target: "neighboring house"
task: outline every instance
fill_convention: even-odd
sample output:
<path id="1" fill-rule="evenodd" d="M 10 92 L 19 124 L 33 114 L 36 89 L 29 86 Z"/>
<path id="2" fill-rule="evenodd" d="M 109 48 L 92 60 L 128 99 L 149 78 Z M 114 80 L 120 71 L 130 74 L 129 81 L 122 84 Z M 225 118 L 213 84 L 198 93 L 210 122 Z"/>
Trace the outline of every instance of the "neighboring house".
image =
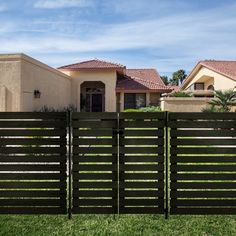
<path id="1" fill-rule="evenodd" d="M 181 89 L 187 91 L 191 91 L 195 97 L 209 97 L 213 96 L 213 90 L 222 90 L 235 89 L 236 85 L 236 61 L 224 61 L 208 60 L 204 60 L 206 61 L 201 61 L 197 64 L 189 75 L 184 82 Z"/>
<path id="2" fill-rule="evenodd" d="M 64 66 L 57 68 L 62 72 L 72 77 L 73 103 L 77 103 L 77 108 L 82 111 L 93 112 L 97 112 L 108 111 L 112 112 L 117 111 L 123 111 L 124 109 L 137 108 L 153 105 L 159 105 L 161 93 L 171 92 L 172 90 L 163 83 L 158 73 L 155 69 L 126 69 L 126 67 L 122 65 L 96 59 Z"/>
<path id="3" fill-rule="evenodd" d="M 200 61 L 194 68 L 185 80 L 182 85 L 181 90 L 184 91 L 191 92 L 194 97 L 165 97 L 161 98 L 161 109 L 173 112 L 200 112 L 206 107 L 208 103 L 214 95 L 214 90 L 221 90 L 236 89 L 236 61 L 224 61 L 206 60 L 204 61 Z"/>
<path id="4" fill-rule="evenodd" d="M 70 105 L 74 105 L 79 111 L 96 112 L 106 111 L 111 112 L 122 111 L 128 108 L 136 108 L 159 104 L 161 93 L 171 92 L 173 90 L 163 83 L 158 73 L 155 69 L 127 69 L 123 65 L 102 61 L 97 59 L 60 67 L 56 69 L 50 67 L 24 54 L 2 54 L 0 57 L 0 111 L 33 111 L 38 110 L 44 106 L 52 107 L 58 109 Z"/>

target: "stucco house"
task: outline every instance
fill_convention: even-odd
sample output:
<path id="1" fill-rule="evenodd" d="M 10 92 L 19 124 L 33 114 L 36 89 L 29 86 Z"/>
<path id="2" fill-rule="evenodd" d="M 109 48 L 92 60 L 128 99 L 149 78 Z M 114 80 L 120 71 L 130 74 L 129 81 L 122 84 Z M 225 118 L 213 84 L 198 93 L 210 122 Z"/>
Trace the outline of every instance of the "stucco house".
<path id="1" fill-rule="evenodd" d="M 154 105 L 159 105 L 161 93 L 172 92 L 172 88 L 165 86 L 158 73 L 155 69 L 128 69 L 122 65 L 96 59 L 63 66 L 57 69 L 51 67 L 24 54 L 2 54 L 0 57 L 0 111 L 33 111 L 38 110 L 44 106 L 59 108 L 74 104 L 78 111 L 95 112 L 99 112 L 103 111 L 110 112 L 122 111 L 129 108 L 136 108 Z"/>
<path id="2" fill-rule="evenodd" d="M 169 92 L 173 91 L 169 87 L 165 86 L 158 73 L 155 69 L 128 69 L 122 65 L 96 59 L 60 67 L 58 69 L 72 78 L 72 91 L 74 102 L 81 111 L 93 112 L 110 111 L 123 111 L 124 109 L 145 107 L 152 105 L 159 105 L 160 97 L 161 93 Z"/>
<path id="3" fill-rule="evenodd" d="M 213 96 L 213 90 L 221 90 L 236 89 L 236 61 L 225 61 L 207 60 L 204 61 L 200 61 L 194 68 L 184 82 L 181 88 L 181 90 L 187 91 L 191 91 L 195 97 L 204 97 Z"/>
<path id="4" fill-rule="evenodd" d="M 191 92 L 193 95 L 193 97 L 165 97 L 161 98 L 161 109 L 174 112 L 201 112 L 203 108 L 205 108 L 214 95 L 214 90 L 226 90 L 230 89 L 235 90 L 236 86 L 236 61 L 223 61 L 209 60 L 205 60 L 199 62 L 193 69 L 185 80 L 181 87 L 181 91 Z"/>

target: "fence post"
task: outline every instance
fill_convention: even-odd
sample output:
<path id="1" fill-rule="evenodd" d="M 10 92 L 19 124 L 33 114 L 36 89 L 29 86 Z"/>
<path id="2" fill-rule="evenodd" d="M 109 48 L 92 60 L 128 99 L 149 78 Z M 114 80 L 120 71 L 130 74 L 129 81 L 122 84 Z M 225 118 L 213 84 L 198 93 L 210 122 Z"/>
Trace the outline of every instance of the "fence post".
<path id="1" fill-rule="evenodd" d="M 118 141 L 119 119 L 118 113 L 116 113 L 116 123 L 115 127 L 112 128 L 112 147 L 115 148 L 116 148 L 116 153 L 113 152 L 112 157 L 113 158 L 112 165 L 117 167 L 114 169 L 113 170 L 114 177 L 113 175 L 112 180 L 115 184 L 114 187 L 116 184 L 116 188 L 113 189 L 113 197 L 112 197 L 116 202 L 117 203 L 113 206 L 114 210 L 113 218 L 115 219 L 115 214 L 118 214 L 119 210 L 119 199 L 118 195 L 119 189 L 119 160 L 118 145 Z"/>
<path id="2" fill-rule="evenodd" d="M 68 111 L 67 115 L 67 119 L 68 135 L 68 172 L 69 176 L 68 181 L 68 196 L 69 200 L 68 205 L 68 218 L 71 219 L 72 215 L 72 207 L 71 203 L 72 199 L 72 158 L 71 154 L 72 144 L 72 139 L 71 135 L 72 135 L 71 131 L 72 127 L 72 121 L 71 123 L 72 116 L 71 111 Z"/>
<path id="3" fill-rule="evenodd" d="M 169 137 L 168 120 L 168 116 L 169 114 L 167 110 L 165 113 L 165 150 L 165 183 L 166 183 L 165 190 L 166 205 L 165 208 L 165 219 L 168 219 L 169 213 L 169 192 L 168 194 L 169 188 Z"/>

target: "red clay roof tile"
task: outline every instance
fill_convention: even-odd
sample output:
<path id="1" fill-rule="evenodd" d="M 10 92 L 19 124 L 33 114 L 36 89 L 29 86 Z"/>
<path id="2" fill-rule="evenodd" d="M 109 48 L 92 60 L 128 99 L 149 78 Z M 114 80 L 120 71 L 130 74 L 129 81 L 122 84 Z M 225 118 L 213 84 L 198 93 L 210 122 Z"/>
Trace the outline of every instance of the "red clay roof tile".
<path id="1" fill-rule="evenodd" d="M 63 66 L 59 67 L 58 69 L 74 70 L 87 69 L 121 69 L 126 67 L 122 65 L 114 63 L 108 62 L 102 60 L 94 59 L 95 60 L 90 60 L 77 63 Z"/>
<path id="2" fill-rule="evenodd" d="M 157 92 L 170 92 L 173 90 L 166 86 L 165 86 L 158 73 L 155 69 L 127 69 L 126 72 L 126 76 L 124 76 L 118 79 L 117 83 L 116 88 L 117 91 L 121 91 L 130 90 L 130 91 L 135 90 L 139 90 L 143 91 L 146 90 L 151 90 Z"/>

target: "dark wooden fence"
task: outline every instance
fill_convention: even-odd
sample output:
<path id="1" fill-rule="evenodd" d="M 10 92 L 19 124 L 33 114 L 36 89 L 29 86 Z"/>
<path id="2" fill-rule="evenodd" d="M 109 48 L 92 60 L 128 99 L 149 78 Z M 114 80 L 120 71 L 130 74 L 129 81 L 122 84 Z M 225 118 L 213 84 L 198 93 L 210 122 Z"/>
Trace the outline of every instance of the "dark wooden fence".
<path id="1" fill-rule="evenodd" d="M 66 169 L 66 137 L 67 117 L 67 113 L 0 113 L 0 213 L 15 214 L 25 213 L 28 214 L 67 214 Z"/>
<path id="2" fill-rule="evenodd" d="M 171 206 L 170 211 L 171 214 L 236 214 L 236 113 L 214 113 L 210 114 L 204 113 L 169 113 L 169 126 L 171 129 L 170 151 L 171 173 L 170 195 L 171 199 L 170 202 Z"/>
<path id="3" fill-rule="evenodd" d="M 72 117 L 73 137 L 73 213 L 118 213 L 122 214 L 127 213 L 164 213 L 164 139 L 165 113 L 123 113 L 119 114 L 115 113 L 73 113 Z"/>
<path id="4" fill-rule="evenodd" d="M 83 214 L 87 213 L 98 214 L 135 214 L 139 213 L 158 214 L 168 213 L 173 214 L 236 214 L 236 113 L 169 113 L 165 112 L 155 113 L 28 113 L 16 113 L 0 113 L 0 214 L 12 213 L 27 214 L 72 214 Z"/>

